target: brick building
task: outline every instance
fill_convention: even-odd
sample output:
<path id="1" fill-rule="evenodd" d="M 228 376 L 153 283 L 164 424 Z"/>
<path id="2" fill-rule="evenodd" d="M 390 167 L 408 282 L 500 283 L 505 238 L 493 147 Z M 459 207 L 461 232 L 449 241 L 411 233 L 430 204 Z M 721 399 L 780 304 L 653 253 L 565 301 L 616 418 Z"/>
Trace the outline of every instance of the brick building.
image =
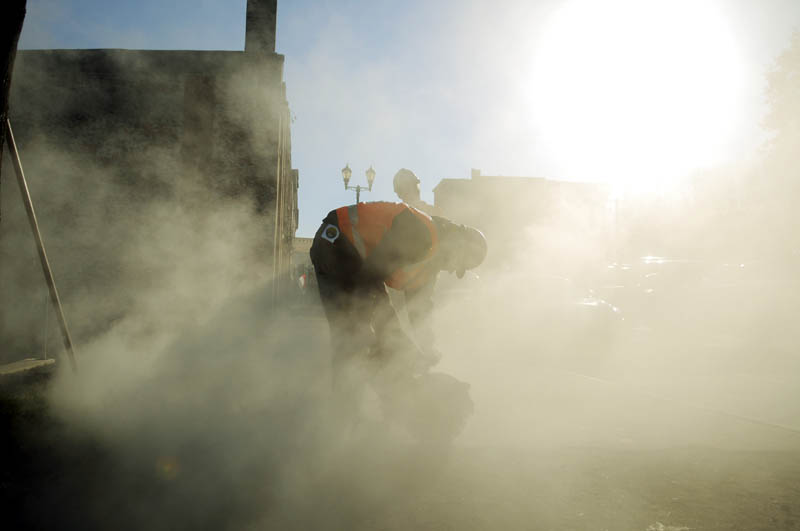
<path id="1" fill-rule="evenodd" d="M 284 56 L 275 53 L 277 0 L 248 0 L 244 51 L 178 51 L 103 49 L 85 50 L 32 50 L 18 51 L 10 99 L 10 116 L 60 291 L 68 307 L 79 295 L 103 305 L 103 321 L 125 314 L 129 294 L 115 288 L 127 279 L 146 276 L 127 260 L 125 244 L 135 226 L 116 222 L 125 214 L 135 224 L 137 212 L 158 200 L 193 215 L 201 215 L 213 202 L 236 201 L 247 203 L 264 236 L 252 248 L 253 271 L 260 271 L 260 280 L 273 278 L 277 295 L 286 281 L 298 219 L 297 199 L 298 171 L 291 167 L 291 117 L 283 75 Z M 30 252 L 30 233 L 20 213 L 10 165 L 4 165 L 0 236 L 0 288 L 5 294 L 44 284 Z M 20 333 L 38 321 L 39 310 L 25 319 L 27 301 L 17 293 L 13 302 L 5 298 L 0 306 L 0 339 L 12 337 L 24 348 L 31 342 Z M 41 300 L 29 303 L 41 309 Z"/>

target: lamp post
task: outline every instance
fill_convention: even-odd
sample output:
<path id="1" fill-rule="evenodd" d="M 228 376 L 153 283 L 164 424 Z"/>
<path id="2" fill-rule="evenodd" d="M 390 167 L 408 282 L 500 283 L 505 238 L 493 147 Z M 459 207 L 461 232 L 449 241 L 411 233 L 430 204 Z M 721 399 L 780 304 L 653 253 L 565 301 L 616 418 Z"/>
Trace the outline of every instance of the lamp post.
<path id="1" fill-rule="evenodd" d="M 365 174 L 367 178 L 368 187 L 362 187 L 361 185 L 349 186 L 349 182 L 353 171 L 350 168 L 348 163 L 341 171 L 346 191 L 347 190 L 356 190 L 356 202 L 360 203 L 360 194 L 362 190 L 370 191 L 374 182 L 376 173 L 371 165 L 366 171 Z"/>

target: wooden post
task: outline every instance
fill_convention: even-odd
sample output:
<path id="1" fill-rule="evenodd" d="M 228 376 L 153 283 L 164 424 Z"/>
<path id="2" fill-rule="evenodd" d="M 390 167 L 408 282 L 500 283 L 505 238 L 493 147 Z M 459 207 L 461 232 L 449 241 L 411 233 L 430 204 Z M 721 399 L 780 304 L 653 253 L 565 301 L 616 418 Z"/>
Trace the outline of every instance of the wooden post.
<path id="1" fill-rule="evenodd" d="M 7 137 L 7 143 L 12 160 L 15 169 L 20 190 L 27 214 L 36 243 L 39 256 L 44 275 L 49 289 L 51 300 L 56 309 L 65 347 L 67 351 L 71 367 L 74 372 L 78 371 L 71 338 L 64 315 L 52 273 L 39 229 L 28 187 L 24 175 L 19 155 L 9 120 L 5 120 L 5 130 Z"/>

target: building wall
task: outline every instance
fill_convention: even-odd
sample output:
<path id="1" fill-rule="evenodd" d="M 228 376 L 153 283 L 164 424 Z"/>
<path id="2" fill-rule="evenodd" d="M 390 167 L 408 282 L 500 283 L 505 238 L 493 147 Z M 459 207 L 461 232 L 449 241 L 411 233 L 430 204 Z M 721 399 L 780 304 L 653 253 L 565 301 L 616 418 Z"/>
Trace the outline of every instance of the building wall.
<path id="1" fill-rule="evenodd" d="M 284 56 L 274 53 L 276 0 L 249 0 L 247 15 L 246 51 L 71 50 L 19 51 L 11 94 L 10 115 L 59 288 L 66 305 L 79 299 L 92 301 L 102 317 L 77 323 L 77 340 L 87 337 L 125 314 L 132 304 L 131 283 L 147 277 L 148 271 L 131 262 L 128 242 L 134 237 L 137 223 L 150 228 L 153 204 L 185 213 L 187 219 L 228 203 L 244 204 L 263 235 L 253 240 L 248 271 L 253 284 L 271 278 L 275 280 L 274 294 L 279 296 L 288 269 L 297 222 L 298 171 L 291 168 L 290 114 L 283 77 Z M 25 286 L 34 291 L 44 284 L 31 259 L 30 233 L 23 216 L 11 215 L 0 226 L 0 289 L 24 299 Z M 27 349 L 41 322 L 41 301 L 34 295 L 33 310 L 0 308 L 0 337 Z M 3 172 L 3 211 L 14 214 L 19 197 L 9 189 L 9 165 Z"/>
<path id="2" fill-rule="evenodd" d="M 310 258 L 310 250 L 313 243 L 313 238 L 301 237 L 294 238 L 294 244 L 292 258 L 292 264 L 295 266 L 304 268 L 313 267 Z"/>
<path id="3" fill-rule="evenodd" d="M 542 178 L 524 177 L 486 176 L 473 169 L 470 179 L 443 179 L 434 189 L 435 205 L 440 208 L 445 216 L 457 222 L 473 226 L 483 231 L 487 238 L 490 250 L 485 267 L 502 267 L 535 249 L 542 251 L 552 245 L 552 241 L 544 242 L 546 238 L 552 239 L 583 238 L 597 244 L 597 238 L 608 238 L 610 215 L 608 208 L 608 190 L 603 185 L 550 180 Z M 604 248 L 608 243 L 602 240 L 601 244 Z"/>

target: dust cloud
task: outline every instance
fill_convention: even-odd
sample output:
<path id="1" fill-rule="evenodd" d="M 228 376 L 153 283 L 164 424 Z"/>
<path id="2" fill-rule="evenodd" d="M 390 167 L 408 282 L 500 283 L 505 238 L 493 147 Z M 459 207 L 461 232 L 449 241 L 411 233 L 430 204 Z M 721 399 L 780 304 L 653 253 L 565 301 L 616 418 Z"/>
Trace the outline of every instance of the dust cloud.
<path id="1" fill-rule="evenodd" d="M 459 281 L 442 273 L 438 283 L 436 329 L 443 360 L 435 369 L 470 383 L 476 412 L 452 446 L 427 445 L 377 417 L 355 426 L 332 407 L 327 326 L 317 307 L 288 298 L 273 305 L 270 272 L 253 249 L 263 249 L 265 220 L 252 201 L 181 173 L 179 146 L 141 146 L 141 157 L 151 165 L 149 193 L 137 198 L 112 161 L 76 160 L 68 151 L 38 141 L 33 131 L 23 156 L 55 268 L 79 346 L 79 373 L 62 372 L 47 392 L 49 420 L 22 438 L 43 466 L 23 500 L 28 526 L 114 529 L 271 529 L 550 528 L 683 529 L 710 521 L 704 511 L 710 503 L 729 525 L 774 516 L 768 507 L 747 501 L 762 489 L 780 505 L 794 496 L 790 484 L 798 469 L 781 452 L 798 450 L 800 422 L 797 395 L 797 253 L 792 189 L 797 181 L 796 130 L 778 125 L 773 142 L 754 166 L 735 169 L 738 190 L 731 190 L 728 174 L 698 173 L 687 197 L 593 203 L 561 201 L 542 220 L 522 221 L 540 197 L 521 193 L 484 205 L 499 216 L 475 221 L 467 210 L 447 213 L 456 221 L 475 225 L 486 232 L 491 250 L 486 265 Z M 24 224 L 3 175 L 3 300 L 26 300 L 40 280 Z M 38 316 L 4 310 L 2 328 L 6 346 L 39 346 Z M 122 134 L 103 145 L 128 150 L 131 139 Z M 798 114 L 798 101 L 791 95 L 791 106 L 774 118 Z M 728 502 L 706 499 L 717 491 L 735 493 Z"/>
<path id="2" fill-rule="evenodd" d="M 177 136 L 172 144 L 153 141 L 142 122 L 168 130 L 181 120 L 170 75 L 155 76 L 117 88 L 123 92 L 162 87 L 129 116 L 131 128 L 109 133 L 104 114 L 122 112 L 110 96 L 89 86 L 85 100 L 69 89 L 83 80 L 65 79 L 62 87 L 53 87 L 48 77 L 18 77 L 15 123 L 22 159 L 78 355 L 79 372 L 60 371 L 48 386 L 42 403 L 32 396 L 18 416 L 10 415 L 15 442 L 2 447 L 11 464 L 2 477 L 10 483 L 4 502 L 12 523 L 21 527 L 121 529 L 228 528 L 331 528 L 352 529 L 397 508 L 397 500 L 437 479 L 448 450 L 408 444 L 411 437 L 398 431 L 384 433 L 371 422 L 356 426 L 331 405 L 331 379 L 327 324 L 312 308 L 310 317 L 292 298 L 274 300 L 269 240 L 274 232 L 268 206 L 244 192 L 250 183 L 227 183 L 185 162 L 186 149 Z M 2 273 L 3 299 L 0 332 L 6 357 L 20 352 L 62 354 L 54 316 L 43 319 L 48 303 L 32 240 L 10 173 L 3 173 Z M 219 89 L 228 118 L 251 128 L 229 139 L 233 148 L 266 143 L 263 122 L 241 102 L 259 88 L 260 79 L 234 72 Z M 146 68 L 152 56 L 127 51 L 109 56 L 118 72 Z M 35 111 L 56 119 L 40 132 L 28 117 Z M 35 90 L 56 91 L 35 96 Z"/>
<path id="3" fill-rule="evenodd" d="M 541 183 L 530 183 L 527 192 L 515 178 L 473 177 L 477 201 L 449 205 L 452 218 L 482 228 L 491 242 L 488 262 L 463 286 L 444 278 L 440 285 L 440 332 L 450 354 L 443 362 L 453 373 L 472 383 L 478 410 L 483 403 L 485 417 L 478 412 L 462 439 L 502 445 L 610 445 L 622 448 L 658 448 L 698 445 L 732 449 L 796 449 L 800 415 L 796 383 L 798 335 L 792 321 L 800 308 L 797 277 L 798 241 L 789 227 L 796 226 L 796 152 L 798 100 L 795 95 L 798 37 L 779 59 L 768 81 L 767 98 L 772 110 L 765 121 L 773 137 L 755 159 L 701 171 L 679 181 L 671 193 L 616 194 L 609 188 L 596 197 L 549 190 Z M 542 206 L 542 197 L 554 198 Z"/>

